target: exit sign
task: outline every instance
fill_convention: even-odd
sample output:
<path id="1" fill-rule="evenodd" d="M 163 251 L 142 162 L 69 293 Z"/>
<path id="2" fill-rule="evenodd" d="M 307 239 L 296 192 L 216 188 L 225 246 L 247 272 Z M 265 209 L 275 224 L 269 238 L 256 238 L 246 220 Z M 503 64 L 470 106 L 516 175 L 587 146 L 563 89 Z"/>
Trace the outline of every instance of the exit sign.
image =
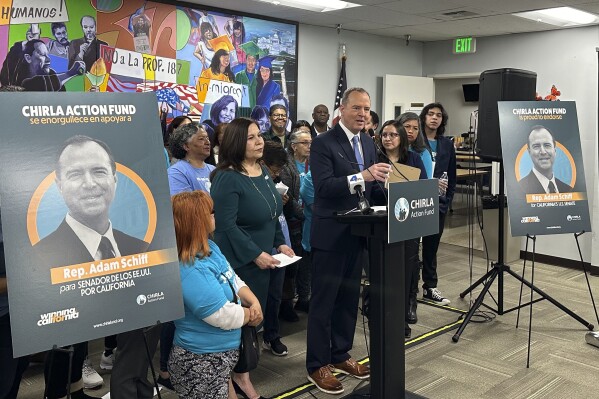
<path id="1" fill-rule="evenodd" d="M 470 37 L 465 37 L 461 38 L 457 38 L 453 40 L 453 54 L 468 54 L 476 52 L 476 38 Z"/>

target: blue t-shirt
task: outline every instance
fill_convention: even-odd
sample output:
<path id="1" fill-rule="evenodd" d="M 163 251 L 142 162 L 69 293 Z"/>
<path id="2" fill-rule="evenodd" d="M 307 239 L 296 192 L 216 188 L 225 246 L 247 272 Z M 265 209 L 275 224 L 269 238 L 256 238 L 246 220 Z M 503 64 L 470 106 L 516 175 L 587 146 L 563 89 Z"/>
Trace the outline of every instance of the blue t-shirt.
<path id="1" fill-rule="evenodd" d="M 306 175 L 301 178 L 300 191 L 300 196 L 303 202 L 304 207 L 303 209 L 305 218 L 303 223 L 302 240 L 302 246 L 304 250 L 310 252 L 311 250 L 310 239 L 311 235 L 310 233 L 312 218 L 312 208 L 314 201 L 314 187 L 311 172 L 310 170 Z"/>
<path id="2" fill-rule="evenodd" d="M 426 170 L 427 178 L 430 179 L 433 177 L 433 165 L 431 152 L 426 149 L 419 153 L 419 154 L 422 161 Z M 410 151 L 415 152 L 417 151 L 415 151 L 410 148 Z"/>
<path id="3" fill-rule="evenodd" d="M 172 196 L 181 192 L 186 192 L 200 190 L 210 193 L 210 184 L 209 175 L 215 168 L 215 166 L 205 163 L 204 168 L 195 168 L 188 162 L 184 160 L 181 160 L 168 168 L 168 177 L 171 197 Z"/>
<path id="4" fill-rule="evenodd" d="M 240 348 L 241 329 L 225 330 L 212 326 L 202 320 L 216 312 L 228 302 L 233 301 L 233 294 L 228 281 L 235 286 L 235 273 L 218 247 L 213 241 L 209 240 L 211 255 L 200 259 L 196 258 L 193 264 L 180 264 L 180 272 L 183 296 L 185 314 L 184 318 L 174 321 L 176 327 L 174 339 L 174 344 L 196 354 L 213 353 L 222 352 Z"/>

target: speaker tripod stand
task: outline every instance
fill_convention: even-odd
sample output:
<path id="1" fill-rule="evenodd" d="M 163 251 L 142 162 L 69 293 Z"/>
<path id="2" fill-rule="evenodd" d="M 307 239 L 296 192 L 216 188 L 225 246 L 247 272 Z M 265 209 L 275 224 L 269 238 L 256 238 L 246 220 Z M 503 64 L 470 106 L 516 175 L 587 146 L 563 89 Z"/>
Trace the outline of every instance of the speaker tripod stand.
<path id="1" fill-rule="evenodd" d="M 504 221 L 505 203 L 504 180 L 504 172 L 503 165 L 500 161 L 499 190 L 498 202 L 499 206 L 498 215 L 498 261 L 492 264 L 492 268 L 485 274 L 459 295 L 462 299 L 469 293 L 483 283 L 483 288 L 455 334 L 452 338 L 453 342 L 458 342 L 462 333 L 470 321 L 472 317 L 481 305 L 485 306 L 499 315 L 505 314 L 543 300 L 547 300 L 564 312 L 579 322 L 588 329 L 592 331 L 595 327 L 533 284 L 511 270 L 509 266 L 504 263 Z M 530 302 L 525 303 L 506 310 L 503 303 L 504 279 L 504 273 L 508 274 L 540 295 L 540 297 Z M 497 301 L 496 299 L 497 310 L 483 303 L 484 298 L 489 291 L 496 279 L 497 281 Z"/>

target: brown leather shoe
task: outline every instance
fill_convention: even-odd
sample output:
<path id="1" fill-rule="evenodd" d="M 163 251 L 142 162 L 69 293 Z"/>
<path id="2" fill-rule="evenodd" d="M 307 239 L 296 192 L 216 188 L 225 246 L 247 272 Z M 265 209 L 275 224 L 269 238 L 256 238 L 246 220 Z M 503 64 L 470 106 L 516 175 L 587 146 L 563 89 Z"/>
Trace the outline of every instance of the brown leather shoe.
<path id="1" fill-rule="evenodd" d="M 325 393 L 332 394 L 340 394 L 344 392 L 343 386 L 339 381 L 332 373 L 332 365 L 325 365 L 320 368 L 307 376 L 308 380 L 315 384 L 317 388 L 321 391 Z"/>
<path id="2" fill-rule="evenodd" d="M 357 363 L 352 357 L 344 362 L 335 364 L 333 366 L 333 371 L 340 373 L 347 374 L 359 379 L 366 379 L 370 377 L 370 370 L 368 366 L 362 365 Z"/>

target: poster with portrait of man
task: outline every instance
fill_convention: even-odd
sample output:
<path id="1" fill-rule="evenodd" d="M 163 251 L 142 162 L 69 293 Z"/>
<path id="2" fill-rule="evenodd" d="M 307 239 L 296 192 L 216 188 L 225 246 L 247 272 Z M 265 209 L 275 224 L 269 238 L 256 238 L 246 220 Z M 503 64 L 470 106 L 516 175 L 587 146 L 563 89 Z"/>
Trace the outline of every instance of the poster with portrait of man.
<path id="1" fill-rule="evenodd" d="M 0 93 L 2 123 L 0 127 L 0 194 L 14 354 L 18 356 L 111 335 L 183 317 L 183 311 L 178 259 L 160 124 L 156 110 L 156 95 L 152 93 Z"/>
<path id="2" fill-rule="evenodd" d="M 499 117 L 506 187 L 512 236 L 538 235 L 572 233 L 591 230 L 586 186 L 576 108 L 575 102 L 566 101 L 554 102 L 520 101 L 498 102 Z"/>

